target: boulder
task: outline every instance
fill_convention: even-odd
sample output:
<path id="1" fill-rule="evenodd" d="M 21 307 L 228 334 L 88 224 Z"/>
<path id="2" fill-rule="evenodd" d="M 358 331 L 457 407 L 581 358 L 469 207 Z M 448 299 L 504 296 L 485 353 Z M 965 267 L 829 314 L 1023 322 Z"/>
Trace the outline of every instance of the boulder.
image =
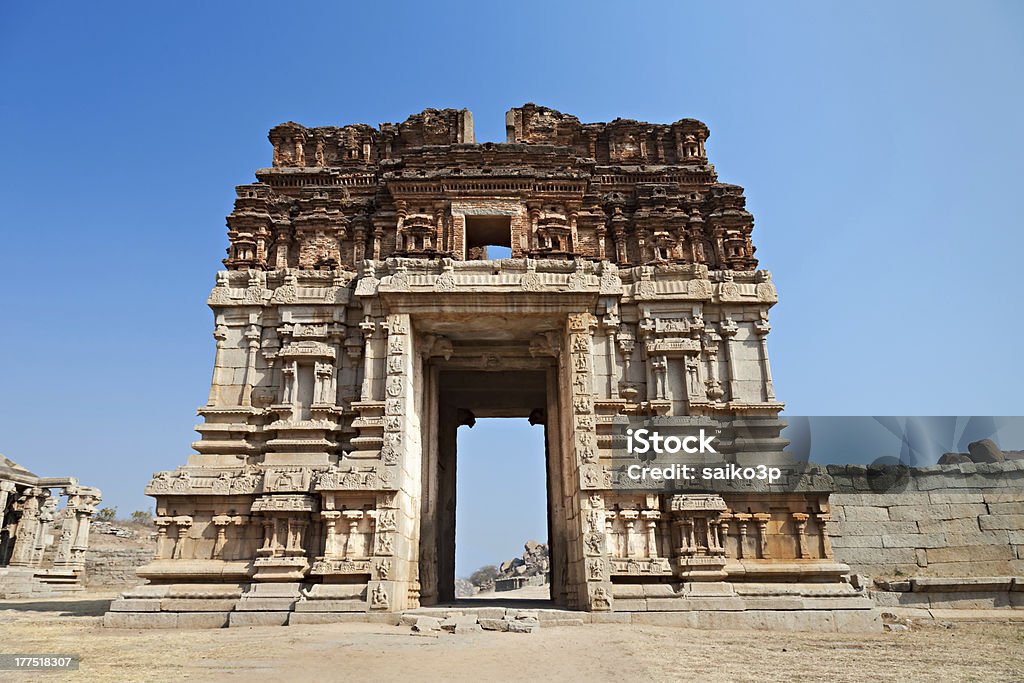
<path id="1" fill-rule="evenodd" d="M 968 449 L 971 461 L 978 463 L 989 463 L 1002 462 L 1004 459 L 1004 455 L 997 445 L 990 439 L 983 439 L 979 441 L 972 442 L 968 445 Z"/>
<path id="2" fill-rule="evenodd" d="M 964 453 L 958 453 L 950 452 L 942 455 L 938 460 L 938 465 L 953 465 L 972 461 L 969 455 Z"/>

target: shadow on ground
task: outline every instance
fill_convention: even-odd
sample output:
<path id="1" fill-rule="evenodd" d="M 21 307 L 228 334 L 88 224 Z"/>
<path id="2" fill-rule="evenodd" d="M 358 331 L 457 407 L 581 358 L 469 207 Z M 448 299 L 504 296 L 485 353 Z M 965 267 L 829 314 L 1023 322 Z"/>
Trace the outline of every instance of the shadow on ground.
<path id="1" fill-rule="evenodd" d="M 0 601 L 0 611 L 8 610 L 32 612 L 59 613 L 59 616 L 101 616 L 109 609 L 112 599 L 74 600 L 24 601 Z"/>

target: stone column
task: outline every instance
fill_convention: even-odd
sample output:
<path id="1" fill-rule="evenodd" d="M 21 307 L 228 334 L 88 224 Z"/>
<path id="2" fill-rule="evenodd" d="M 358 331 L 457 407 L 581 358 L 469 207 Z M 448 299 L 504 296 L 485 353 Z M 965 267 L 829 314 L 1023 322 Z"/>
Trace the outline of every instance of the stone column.
<path id="1" fill-rule="evenodd" d="M 321 519 L 325 520 L 325 536 L 324 557 L 328 559 L 336 558 L 338 556 L 336 530 L 337 520 L 341 517 L 341 512 L 337 510 L 327 510 L 320 513 Z"/>
<path id="2" fill-rule="evenodd" d="M 221 383 L 221 368 L 223 351 L 227 337 L 228 327 L 222 324 L 217 324 L 213 333 L 216 343 L 216 349 L 213 376 L 211 384 L 211 388 L 208 400 L 208 406 L 213 406 L 218 403 Z"/>
<path id="3" fill-rule="evenodd" d="M 720 335 L 725 338 L 726 356 L 729 374 L 729 401 L 737 401 L 740 394 L 737 367 L 735 359 L 733 345 L 735 336 L 738 330 L 738 326 L 731 318 L 727 317 L 719 326 Z"/>
<path id="4" fill-rule="evenodd" d="M 709 371 L 709 377 L 706 382 L 707 388 L 706 394 L 708 399 L 712 401 L 718 401 L 724 394 L 722 389 L 719 375 L 718 360 L 718 345 L 722 338 L 713 331 L 709 331 L 706 336 L 702 351 L 707 359 Z"/>
<path id="5" fill-rule="evenodd" d="M 568 380 L 570 391 L 566 407 L 572 423 L 566 429 L 575 455 L 569 460 L 576 469 L 576 476 L 569 479 L 578 482 L 572 497 L 577 525 L 572 531 L 576 534 L 576 542 L 582 546 L 583 553 L 570 553 L 569 585 L 578 589 L 569 593 L 575 597 L 576 604 L 570 606 L 597 611 L 612 611 L 610 573 L 605 571 L 606 539 L 600 534 L 587 531 L 584 522 L 590 506 L 588 495 L 607 486 L 605 472 L 595 457 L 597 452 L 593 396 L 593 331 L 598 322 L 589 311 L 568 316 L 567 325 L 569 354 L 565 361 L 567 365 L 563 381 Z"/>
<path id="6" fill-rule="evenodd" d="M 363 512 L 358 510 L 346 510 L 341 513 L 348 524 L 348 534 L 346 539 L 343 557 L 350 559 L 359 555 L 370 555 L 365 550 L 357 555 L 356 551 L 359 550 L 357 534 L 359 525 L 364 516 Z"/>
<path id="7" fill-rule="evenodd" d="M 71 495 L 68 500 L 64 513 L 58 545 L 54 557 L 54 568 L 68 568 L 73 567 L 72 550 L 77 541 L 80 520 L 76 503 L 75 496 Z"/>
<path id="8" fill-rule="evenodd" d="M 619 511 L 619 516 L 624 522 L 624 548 L 623 556 L 627 558 L 637 558 L 636 547 L 634 540 L 635 521 L 639 518 L 639 512 L 631 509 L 628 509 Z"/>
<path id="9" fill-rule="evenodd" d="M 625 226 L 626 218 L 620 215 L 616 215 L 613 219 L 614 243 L 616 252 L 617 262 L 621 267 L 626 264 L 628 260 L 627 255 L 627 246 L 625 236 Z"/>
<path id="10" fill-rule="evenodd" d="M 374 338 L 377 328 L 377 323 L 373 321 L 369 315 L 358 325 L 364 336 L 364 350 L 363 354 L 364 362 L 363 377 L 361 387 L 360 401 L 370 401 L 375 400 L 374 383 L 374 370 L 373 366 L 375 358 L 374 347 Z"/>
<path id="11" fill-rule="evenodd" d="M 753 518 L 758 527 L 758 531 L 761 559 L 771 559 L 768 543 L 767 523 L 771 520 L 771 513 L 754 513 Z"/>
<path id="12" fill-rule="evenodd" d="M 43 490 L 35 488 L 29 488 L 24 491 L 18 502 L 21 509 L 21 515 L 17 528 L 17 533 L 12 556 L 10 562 L 10 566 L 31 566 L 32 558 L 39 529 L 40 499 L 43 495 Z"/>
<path id="13" fill-rule="evenodd" d="M 734 517 L 738 523 L 739 531 L 737 559 L 744 559 L 748 533 L 747 526 L 748 522 L 752 519 L 752 515 L 748 513 L 734 513 Z"/>
<path id="14" fill-rule="evenodd" d="M 226 530 L 229 525 L 233 523 L 237 524 L 242 520 L 228 515 L 218 515 L 213 517 L 211 521 L 215 525 L 217 535 L 214 547 L 211 555 L 211 559 L 224 559 L 223 552 L 227 542 L 226 535 Z"/>
<path id="15" fill-rule="evenodd" d="M 775 401 L 775 395 L 771 373 L 767 347 L 767 342 L 766 338 L 771 329 L 771 327 L 766 318 L 755 323 L 754 328 L 755 332 L 758 336 L 759 340 L 761 361 L 762 365 L 765 384 L 766 398 L 767 401 Z"/>
<path id="16" fill-rule="evenodd" d="M 172 552 L 172 559 L 182 559 L 183 551 L 184 542 L 187 536 L 188 530 L 192 524 L 192 518 L 188 516 L 178 516 L 173 518 L 173 522 L 176 528 L 176 533 L 174 541 L 174 546 Z"/>
<path id="17" fill-rule="evenodd" d="M 646 524 L 647 538 L 647 557 L 651 559 L 659 558 L 659 554 L 657 544 L 657 525 L 661 515 L 659 511 L 653 510 L 646 510 L 640 513 Z"/>
<path id="18" fill-rule="evenodd" d="M 244 382 L 241 403 L 242 406 L 251 406 L 251 402 L 257 354 L 260 346 L 260 341 L 262 333 L 261 327 L 256 324 L 250 324 L 245 333 L 245 337 L 247 341 L 248 352 L 246 364 L 244 372 Z"/>
<path id="19" fill-rule="evenodd" d="M 832 519 L 831 513 L 827 512 L 816 513 L 820 535 L 821 535 L 823 556 L 824 559 L 833 559 L 833 551 L 827 525 Z"/>
<path id="20" fill-rule="evenodd" d="M 168 528 L 173 522 L 171 517 L 155 517 L 154 522 L 157 528 L 157 538 L 156 559 L 167 559 L 167 550 L 166 546 L 167 538 L 167 532 Z"/>
<path id="21" fill-rule="evenodd" d="M 3 528 L 4 518 L 7 511 L 8 502 L 12 499 L 16 489 L 14 482 L 8 481 L 0 481 L 0 528 Z"/>
<path id="22" fill-rule="evenodd" d="M 806 538 L 805 534 L 806 530 L 806 524 L 809 517 L 808 513 L 790 513 L 796 525 L 796 534 L 798 545 L 798 555 L 800 559 L 809 559 L 810 557 L 807 546 Z"/>
<path id="23" fill-rule="evenodd" d="M 100 500 L 99 496 L 85 491 L 80 491 L 74 494 L 75 501 L 74 512 L 76 519 L 76 530 L 71 549 L 71 565 L 76 570 L 84 570 L 85 554 L 88 548 L 89 534 L 91 519 Z"/>
<path id="24" fill-rule="evenodd" d="M 262 546 L 257 551 L 257 556 L 268 557 L 273 556 L 275 549 L 277 536 L 276 531 L 277 523 L 275 518 L 271 517 L 264 517 L 262 524 L 264 533 Z"/>
<path id="25" fill-rule="evenodd" d="M 604 526 L 605 534 L 605 553 L 611 557 L 617 557 L 621 554 L 615 540 L 614 525 L 614 521 L 617 515 L 615 511 L 609 510 L 604 512 L 605 518 L 605 522 Z"/>
<path id="26" fill-rule="evenodd" d="M 359 264 L 364 260 L 365 252 L 366 229 L 361 224 L 357 224 L 353 232 L 353 259 L 354 263 Z"/>
<path id="27" fill-rule="evenodd" d="M 610 311 L 601 318 L 601 326 L 605 341 L 605 349 L 604 353 L 608 375 L 607 384 L 607 394 L 610 399 L 618 399 L 618 390 L 619 376 L 616 358 L 616 336 L 620 320 L 614 311 Z"/>

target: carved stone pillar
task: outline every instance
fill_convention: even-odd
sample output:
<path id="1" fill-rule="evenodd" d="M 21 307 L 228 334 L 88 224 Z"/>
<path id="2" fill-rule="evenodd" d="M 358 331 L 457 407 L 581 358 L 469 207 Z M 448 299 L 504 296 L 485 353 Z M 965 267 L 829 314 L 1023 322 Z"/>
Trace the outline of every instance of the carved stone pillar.
<path id="1" fill-rule="evenodd" d="M 605 350 L 604 355 L 607 360 L 607 371 L 608 375 L 607 386 L 607 395 L 613 399 L 618 399 L 618 379 L 619 375 L 616 361 L 615 342 L 620 321 L 614 310 L 610 311 L 601 317 L 601 327 L 605 340 Z"/>
<path id="2" fill-rule="evenodd" d="M 30 566 L 37 567 L 41 566 L 48 541 L 50 529 L 55 519 L 56 515 L 57 500 L 53 496 L 46 495 L 41 499 L 35 540 L 30 561 Z"/>
<path id="3" fill-rule="evenodd" d="M 360 547 L 358 535 L 358 528 L 361 521 L 364 517 L 364 513 L 359 510 L 345 510 L 342 514 L 345 520 L 348 524 L 348 534 L 346 539 L 343 557 L 350 559 L 359 556 L 369 556 L 367 549 Z"/>
<path id="4" fill-rule="evenodd" d="M 706 334 L 702 350 L 707 360 L 709 371 L 709 376 L 706 382 L 707 390 L 706 394 L 708 399 L 712 401 L 718 401 L 724 394 L 719 376 L 718 357 L 718 345 L 722 338 L 715 331 L 710 331 Z"/>
<path id="5" fill-rule="evenodd" d="M 215 359 L 213 375 L 210 392 L 207 405 L 212 406 L 216 405 L 219 399 L 219 392 L 221 384 L 221 375 L 222 353 L 227 337 L 228 327 L 222 324 L 217 324 L 213 333 L 216 343 Z"/>
<path id="6" fill-rule="evenodd" d="M 188 530 L 192 525 L 193 519 L 189 516 L 178 516 L 173 518 L 173 522 L 176 530 L 172 555 L 172 559 L 181 559 L 183 555 L 183 551 Z"/>
<path id="7" fill-rule="evenodd" d="M 614 532 L 614 521 L 617 515 L 616 511 L 605 511 L 605 553 L 611 557 L 623 557 L 624 555 L 620 550 L 616 541 L 616 536 Z"/>
<path id="8" fill-rule="evenodd" d="M 746 549 L 748 533 L 748 523 L 752 520 L 752 515 L 748 513 L 735 513 L 734 516 L 738 524 L 739 530 L 739 544 L 738 548 L 737 559 L 744 559 L 746 554 Z"/>
<path id="9" fill-rule="evenodd" d="M 248 350 L 246 364 L 244 372 L 244 382 L 241 403 L 242 406 L 251 406 L 252 393 L 257 355 L 260 345 L 260 341 L 262 334 L 261 326 L 254 324 L 250 324 L 246 330 L 245 335 Z"/>
<path id="10" fill-rule="evenodd" d="M 40 525 L 40 499 L 44 494 L 43 490 L 35 488 L 29 488 L 24 491 L 18 502 L 21 511 L 21 515 L 17 528 L 17 534 L 12 556 L 10 562 L 10 566 L 31 566 L 36 541 Z"/>
<path id="11" fill-rule="evenodd" d="M 732 319 L 727 317 L 719 326 L 720 335 L 725 338 L 726 357 L 729 374 L 729 401 L 737 401 L 740 395 L 738 373 L 733 346 L 734 338 L 738 331 L 738 326 Z"/>
<path id="12" fill-rule="evenodd" d="M 657 528 L 661 513 L 655 510 L 644 510 L 641 514 L 646 526 L 647 558 L 654 559 L 659 557 L 657 542 Z"/>
<path id="13" fill-rule="evenodd" d="M 831 512 L 822 512 L 815 515 L 817 519 L 822 543 L 823 558 L 828 559 L 834 559 L 833 551 L 827 525 L 832 519 Z"/>
<path id="14" fill-rule="evenodd" d="M 365 316 L 359 327 L 364 336 L 364 350 L 363 355 L 364 361 L 363 378 L 361 386 L 360 401 L 371 401 L 375 400 L 374 384 L 374 370 L 373 366 L 375 358 L 373 346 L 378 324 L 368 316 Z"/>
<path id="15" fill-rule="evenodd" d="M 771 513 L 755 513 L 753 516 L 754 521 L 758 526 L 758 533 L 761 559 L 770 559 L 771 557 L 768 542 L 768 536 L 767 525 L 771 518 Z"/>
<path id="16" fill-rule="evenodd" d="M 257 551 L 257 557 L 268 557 L 273 556 L 276 544 L 276 520 L 272 517 L 265 517 L 262 522 L 263 530 L 263 541 L 262 545 Z"/>
<path id="17" fill-rule="evenodd" d="M 766 318 L 763 318 L 754 324 L 754 330 L 759 339 L 760 355 L 765 383 L 766 401 L 775 401 L 775 395 L 771 373 L 767 347 L 767 335 L 770 331 L 771 327 Z"/>
<path id="18" fill-rule="evenodd" d="M 354 263 L 359 264 L 364 260 L 365 254 L 365 248 L 366 230 L 361 224 L 357 224 L 353 232 L 353 259 Z"/>
<path id="19" fill-rule="evenodd" d="M 635 398 L 637 393 L 630 379 L 631 375 L 631 365 L 632 357 L 635 347 L 635 339 L 632 331 L 624 326 L 618 333 L 616 338 L 617 344 L 623 360 L 622 384 L 621 388 L 623 397 L 631 400 Z"/>
<path id="20" fill-rule="evenodd" d="M 620 214 L 621 209 L 617 209 L 617 215 L 612 218 L 617 263 L 621 266 L 628 264 L 628 257 L 626 240 L 625 235 L 625 224 L 628 220 Z"/>
<path id="21" fill-rule="evenodd" d="M 290 517 L 288 520 L 288 529 L 287 546 L 285 550 L 285 555 L 291 557 L 300 557 L 306 555 L 305 544 L 305 532 L 309 523 L 307 519 L 296 517 Z"/>
<path id="22" fill-rule="evenodd" d="M 325 510 L 320 513 L 321 518 L 325 523 L 325 534 L 324 557 L 328 559 L 333 559 L 338 557 L 338 553 L 336 533 L 337 520 L 341 517 L 341 512 L 336 510 Z"/>
<path id="23" fill-rule="evenodd" d="M 381 249 L 383 234 L 383 227 L 378 226 L 373 229 L 373 260 L 380 260 L 381 256 Z"/>
<path id="24" fill-rule="evenodd" d="M 796 535 L 798 546 L 798 557 L 802 559 L 809 559 L 810 556 L 807 545 L 806 532 L 806 524 L 809 517 L 808 513 L 790 513 L 796 525 Z"/>
<path id="25" fill-rule="evenodd" d="M 228 526 L 234 519 L 228 515 L 216 515 L 211 520 L 216 529 L 216 540 L 211 555 L 211 559 L 222 559 L 222 553 L 227 541 L 226 536 L 226 530 Z"/>
<path id="26" fill-rule="evenodd" d="M 154 524 L 157 528 L 156 547 L 155 559 L 168 559 L 167 544 L 167 530 L 172 522 L 172 517 L 159 516 L 154 519 Z"/>

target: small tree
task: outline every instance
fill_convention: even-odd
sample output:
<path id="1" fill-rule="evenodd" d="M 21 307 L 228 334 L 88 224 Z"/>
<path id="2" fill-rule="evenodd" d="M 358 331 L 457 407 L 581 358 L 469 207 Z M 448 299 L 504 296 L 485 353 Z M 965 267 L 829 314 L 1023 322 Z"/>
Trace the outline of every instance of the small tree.
<path id="1" fill-rule="evenodd" d="M 130 517 L 130 521 L 137 524 L 148 525 L 152 523 L 152 510 L 141 511 L 143 510 L 138 510 L 131 513 Z"/>
<path id="2" fill-rule="evenodd" d="M 496 578 L 499 574 L 498 568 L 493 565 L 485 565 L 472 573 L 469 579 L 471 583 L 479 588 L 486 588 L 492 586 Z"/>
<path id="3" fill-rule="evenodd" d="M 116 519 L 117 511 L 117 507 L 106 507 L 108 508 L 103 508 L 96 513 L 96 520 L 103 522 L 112 522 Z"/>

